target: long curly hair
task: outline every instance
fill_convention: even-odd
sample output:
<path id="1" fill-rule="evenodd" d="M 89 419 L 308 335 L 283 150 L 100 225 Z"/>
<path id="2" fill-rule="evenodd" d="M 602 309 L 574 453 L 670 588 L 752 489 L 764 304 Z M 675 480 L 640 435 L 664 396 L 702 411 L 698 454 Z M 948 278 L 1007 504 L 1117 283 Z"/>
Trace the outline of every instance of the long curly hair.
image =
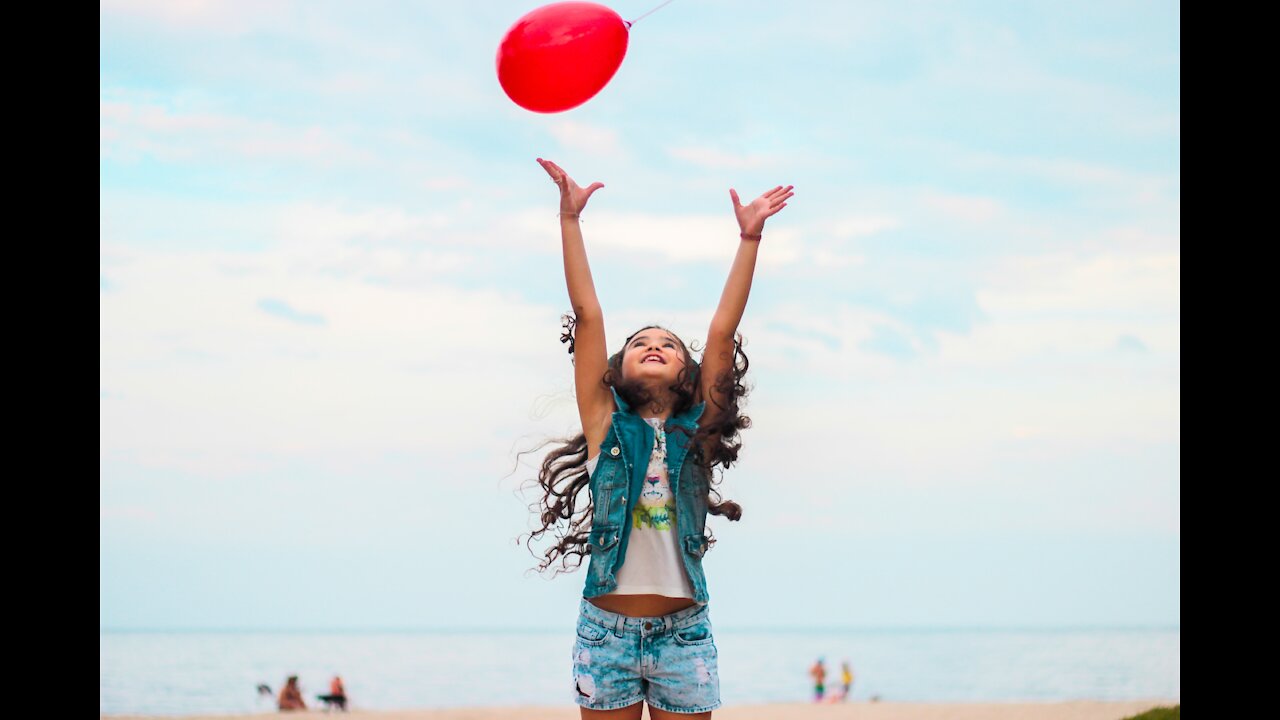
<path id="1" fill-rule="evenodd" d="M 529 507 L 538 514 L 541 527 L 529 533 L 524 543 L 534 557 L 539 557 L 532 545 L 549 533 L 554 543 L 544 550 L 536 568 L 540 573 L 559 561 L 554 574 L 575 570 L 590 552 L 589 537 L 593 505 L 590 493 L 582 494 L 590 479 L 586 467 L 588 444 L 584 432 L 572 437 L 547 441 L 533 451 L 555 445 L 543 460 L 535 482 L 543 496 Z M 736 461 L 742 444 L 738 433 L 750 426 L 750 419 L 739 410 L 748 390 L 742 381 L 750 364 L 742 348 L 742 337 L 737 335 L 729 367 L 715 381 L 713 398 L 709 398 L 697 430 L 691 434 L 679 427 L 674 429 L 687 435 L 688 457 L 705 469 L 710 479 L 708 490 L 708 512 L 735 521 L 741 519 L 742 507 L 734 501 L 723 499 L 715 486 L 720 483 L 715 469 L 727 469 Z M 688 346 L 676 335 L 658 325 L 649 325 L 638 330 L 627 338 L 620 350 L 610 357 L 602 381 L 633 408 L 652 406 L 661 401 L 643 383 L 623 378 L 622 363 L 626 347 L 636 335 L 648 329 L 658 329 L 670 333 L 679 343 L 686 362 L 669 389 L 672 398 L 671 417 L 683 414 L 692 408 L 701 376 L 701 366 L 693 357 Z M 573 355 L 576 319 L 571 313 L 562 318 L 564 331 L 560 338 Z M 708 546 L 715 543 L 714 537 L 708 537 Z M 714 398 L 723 398 L 723 405 Z"/>

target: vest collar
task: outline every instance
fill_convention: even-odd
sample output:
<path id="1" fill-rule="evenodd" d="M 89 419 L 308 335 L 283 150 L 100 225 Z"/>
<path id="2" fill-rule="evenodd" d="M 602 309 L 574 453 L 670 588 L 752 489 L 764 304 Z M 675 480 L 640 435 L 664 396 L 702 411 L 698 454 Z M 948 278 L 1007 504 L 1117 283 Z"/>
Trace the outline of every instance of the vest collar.
<path id="1" fill-rule="evenodd" d="M 668 423 L 679 425 L 691 429 L 696 428 L 698 422 L 705 409 L 705 401 L 692 407 L 687 411 L 678 416 L 674 416 L 668 420 Z M 632 413 L 630 406 L 617 391 L 616 388 L 610 387 L 612 393 L 619 412 L 624 413 Z"/>

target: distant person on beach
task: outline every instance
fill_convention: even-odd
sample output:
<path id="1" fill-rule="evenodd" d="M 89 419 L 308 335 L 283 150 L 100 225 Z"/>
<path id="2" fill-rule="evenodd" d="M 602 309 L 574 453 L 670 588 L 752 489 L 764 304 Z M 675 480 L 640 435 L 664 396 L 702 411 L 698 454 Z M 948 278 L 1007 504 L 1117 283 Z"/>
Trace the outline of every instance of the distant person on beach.
<path id="1" fill-rule="evenodd" d="M 347 710 L 346 709 L 347 700 L 344 686 L 340 676 L 335 675 L 330 684 L 330 689 L 328 695 L 319 695 L 318 698 L 328 707 L 333 706 L 343 711 Z"/>
<path id="2" fill-rule="evenodd" d="M 826 671 L 823 658 L 819 657 L 809 671 L 814 683 L 814 702 L 821 702 L 825 693 L 825 683 Z"/>
<path id="3" fill-rule="evenodd" d="M 721 705 L 717 653 L 709 617 L 709 594 L 702 559 L 713 541 L 704 528 L 708 513 L 739 520 L 743 508 L 719 495 L 713 469 L 730 467 L 738 459 L 738 431 L 750 425 L 738 407 L 747 392 L 743 380 L 748 365 L 737 330 L 747 302 L 766 219 L 783 210 L 793 188 L 778 186 L 743 206 L 735 190 L 729 192 L 740 233 L 736 253 L 699 362 L 684 341 L 665 328 L 650 324 L 632 333 L 612 356 L 607 348 L 603 315 L 588 260 L 579 218 L 600 182 L 581 187 L 553 161 L 537 160 L 559 190 L 559 220 L 565 276 L 571 308 L 561 339 L 572 353 L 577 405 L 582 432 L 546 454 L 536 480 L 543 495 L 535 506 L 541 526 L 527 537 L 530 544 L 549 532 L 556 545 L 546 549 L 537 569 L 572 570 L 589 558 L 573 650 L 573 691 L 583 719 L 603 715 L 624 720 L 639 720 L 647 703 L 651 719 L 706 718 Z M 665 283 L 661 269 L 647 272 L 630 294 L 650 294 Z M 685 305 L 701 302 L 689 292 Z"/>
<path id="4" fill-rule="evenodd" d="M 282 711 L 302 710 L 306 710 L 307 708 L 298 684 L 298 676 L 288 676 L 286 684 L 281 690 L 278 701 L 278 709 Z"/>
<path id="5" fill-rule="evenodd" d="M 842 686 L 842 693 L 841 700 L 846 701 L 850 693 L 854 677 L 850 663 L 847 659 L 842 662 L 841 678 Z"/>

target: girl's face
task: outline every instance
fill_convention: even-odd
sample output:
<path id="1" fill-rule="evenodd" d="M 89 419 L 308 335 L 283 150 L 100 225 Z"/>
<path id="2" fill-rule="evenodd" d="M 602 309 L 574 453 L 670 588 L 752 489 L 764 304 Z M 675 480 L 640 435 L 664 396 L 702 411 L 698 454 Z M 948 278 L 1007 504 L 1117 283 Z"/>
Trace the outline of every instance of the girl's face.
<path id="1" fill-rule="evenodd" d="M 622 369 L 623 377 L 629 380 L 654 380 L 669 385 L 675 382 L 679 373 L 686 366 L 686 358 L 682 343 L 673 334 L 658 328 L 645 328 L 630 339 L 624 350 L 622 361 Z"/>

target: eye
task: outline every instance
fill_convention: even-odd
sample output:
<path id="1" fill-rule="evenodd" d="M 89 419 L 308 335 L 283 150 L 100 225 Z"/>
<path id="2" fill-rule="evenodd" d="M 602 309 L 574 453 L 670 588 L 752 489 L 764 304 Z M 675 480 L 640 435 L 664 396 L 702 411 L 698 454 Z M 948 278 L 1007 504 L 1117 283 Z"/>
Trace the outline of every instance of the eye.
<path id="1" fill-rule="evenodd" d="M 664 347 L 669 347 L 674 349 L 675 347 L 674 343 L 673 343 L 669 341 L 665 343 L 664 342 Z"/>

